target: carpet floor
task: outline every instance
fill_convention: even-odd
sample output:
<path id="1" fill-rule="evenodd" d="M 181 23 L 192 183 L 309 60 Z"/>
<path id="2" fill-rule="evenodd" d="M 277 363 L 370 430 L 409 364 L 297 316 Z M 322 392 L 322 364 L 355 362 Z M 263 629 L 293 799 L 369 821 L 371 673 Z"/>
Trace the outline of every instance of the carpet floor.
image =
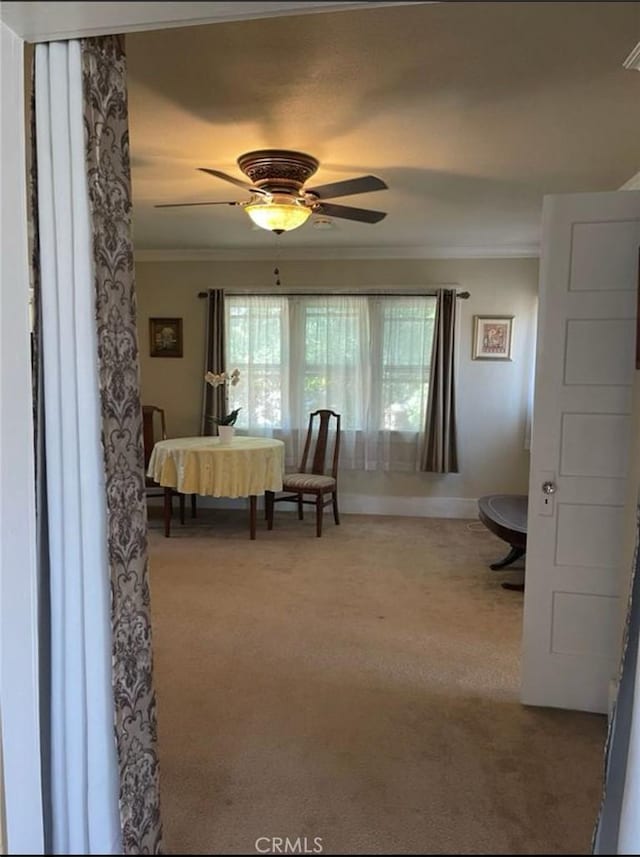
<path id="1" fill-rule="evenodd" d="M 260 520 L 257 540 L 249 542 L 246 513 L 207 510 L 165 539 L 154 509 L 150 523 L 150 565 L 165 849 L 172 854 L 253 854 L 258 837 L 305 838 L 309 853 L 320 836 L 324 854 L 587 854 L 599 802 L 606 721 L 603 716 L 521 706 L 518 702 L 523 595 L 500 588 L 501 580 L 518 580 L 518 571 L 490 572 L 488 563 L 504 556 L 506 546 L 475 521 L 346 515 L 338 528 L 327 513 L 323 538 L 316 539 L 312 514 L 300 523 L 293 514 L 277 512 L 275 530 L 269 533 Z"/>

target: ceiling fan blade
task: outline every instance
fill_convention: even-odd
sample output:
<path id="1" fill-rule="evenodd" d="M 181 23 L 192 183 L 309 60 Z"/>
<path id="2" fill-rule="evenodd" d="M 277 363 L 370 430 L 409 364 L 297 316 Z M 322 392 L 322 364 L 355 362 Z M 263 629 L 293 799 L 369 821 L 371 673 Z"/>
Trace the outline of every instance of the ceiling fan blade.
<path id="1" fill-rule="evenodd" d="M 217 178 L 224 180 L 244 189 L 249 192 L 256 194 L 269 195 L 268 192 L 260 188 L 254 186 L 243 180 L 230 175 L 218 170 L 206 168 L 197 168 L 198 170 L 209 174 Z"/>
<path id="2" fill-rule="evenodd" d="M 312 193 L 320 199 L 329 199 L 337 197 L 369 192 L 387 189 L 385 182 L 374 176 L 369 175 L 361 177 L 310 188 L 305 188 L 305 192 Z"/>
<path id="3" fill-rule="evenodd" d="M 327 216 L 351 220 L 368 223 L 377 223 L 386 217 L 386 213 L 374 210 L 357 208 L 349 206 L 339 205 L 328 203 L 322 203 L 313 207 L 313 212 L 323 214 Z"/>
<path id="4" fill-rule="evenodd" d="M 212 202 L 179 203 L 171 204 L 157 204 L 153 207 L 160 208 L 188 207 L 197 206 L 224 205 L 233 206 L 238 206 L 243 204 L 235 201 L 214 201 Z"/>

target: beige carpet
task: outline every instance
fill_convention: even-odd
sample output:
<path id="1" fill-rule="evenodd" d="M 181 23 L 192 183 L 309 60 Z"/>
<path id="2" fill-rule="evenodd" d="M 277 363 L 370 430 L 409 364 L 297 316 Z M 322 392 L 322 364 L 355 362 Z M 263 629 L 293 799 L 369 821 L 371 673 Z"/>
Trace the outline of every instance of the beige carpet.
<path id="1" fill-rule="evenodd" d="M 599 799 L 605 719 L 601 716 L 522 707 L 518 702 L 522 594 L 500 589 L 500 580 L 518 580 L 518 572 L 490 572 L 486 565 L 505 554 L 505 545 L 475 522 L 346 515 L 337 529 L 328 514 L 322 539 L 315 539 L 312 515 L 301 524 L 293 515 L 277 511 L 276 529 L 268 534 L 261 520 L 257 541 L 250 542 L 243 512 L 210 512 L 164 539 L 158 518 L 150 523 L 152 606 L 154 621 L 162 791 L 166 846 L 169 853 L 254 854 L 257 837 L 306 837 L 309 851 L 319 836 L 326 854 L 525 853 L 587 853 Z"/>

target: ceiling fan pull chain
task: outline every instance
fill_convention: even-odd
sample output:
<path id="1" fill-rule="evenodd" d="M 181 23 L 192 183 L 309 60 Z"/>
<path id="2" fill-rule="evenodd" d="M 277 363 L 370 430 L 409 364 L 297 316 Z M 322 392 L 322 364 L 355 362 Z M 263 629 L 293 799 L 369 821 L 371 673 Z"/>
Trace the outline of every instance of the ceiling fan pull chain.
<path id="1" fill-rule="evenodd" d="M 275 252 L 274 267 L 273 272 L 275 279 L 275 286 L 281 286 L 281 282 L 279 265 L 281 257 L 281 247 L 280 236 L 276 234 L 275 239 Z"/>

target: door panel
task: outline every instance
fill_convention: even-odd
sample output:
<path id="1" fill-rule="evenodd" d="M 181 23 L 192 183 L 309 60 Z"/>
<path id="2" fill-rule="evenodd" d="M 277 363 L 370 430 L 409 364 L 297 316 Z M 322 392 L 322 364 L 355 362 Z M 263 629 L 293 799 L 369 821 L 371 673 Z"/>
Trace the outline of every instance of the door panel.
<path id="1" fill-rule="evenodd" d="M 613 319 L 595 318 L 593 319 L 568 319 L 566 337 L 567 342 L 566 349 L 565 377 L 564 381 L 566 385 L 631 385 L 633 369 L 635 319 Z M 633 310 L 633 301 L 629 301 L 629 310 Z"/>
<path id="2" fill-rule="evenodd" d="M 552 654 L 597 657 L 617 644 L 617 633 L 612 633 L 616 626 L 617 616 L 617 597 L 601 597 L 588 594 L 560 592 L 555 592 L 553 603 L 554 620 L 551 647 Z M 605 622 L 601 620 L 605 613 Z"/>
<path id="3" fill-rule="evenodd" d="M 616 556 L 611 553 L 610 545 L 622 537 L 623 518 L 621 506 L 591 504 L 589 505 L 564 503 L 558 503 L 555 564 L 559 566 L 567 566 L 608 569 L 616 568 Z"/>
<path id="4" fill-rule="evenodd" d="M 607 712 L 609 683 L 616 671 L 619 652 L 619 598 L 622 575 L 622 542 L 631 442 L 631 388 L 635 367 L 638 248 L 640 244 L 640 192 L 622 192 L 545 197 L 540 278 L 540 303 L 530 481 L 524 624 L 522 701 L 526 703 Z M 551 483 L 550 493 L 543 493 L 543 483 Z"/>
<path id="5" fill-rule="evenodd" d="M 560 475 L 605 478 L 625 479 L 627 463 L 625 447 L 630 431 L 630 417 L 619 414 L 564 413 L 562 418 L 560 464 Z"/>
<path id="6" fill-rule="evenodd" d="M 627 290 L 637 263 L 637 223 L 634 219 L 612 222 L 574 223 L 572 234 L 570 290 L 587 291 Z"/>

